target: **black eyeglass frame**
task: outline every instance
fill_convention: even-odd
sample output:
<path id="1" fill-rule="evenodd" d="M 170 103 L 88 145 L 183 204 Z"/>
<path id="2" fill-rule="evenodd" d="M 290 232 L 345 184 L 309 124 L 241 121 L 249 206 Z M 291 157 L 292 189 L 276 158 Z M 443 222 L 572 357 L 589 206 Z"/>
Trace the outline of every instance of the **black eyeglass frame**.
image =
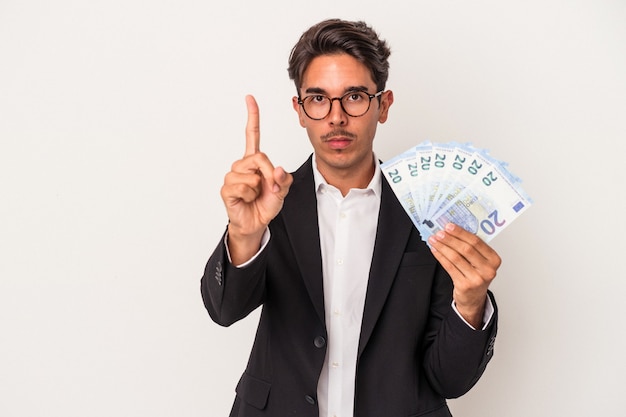
<path id="1" fill-rule="evenodd" d="M 337 100 L 339 101 L 342 111 L 346 114 L 351 117 L 361 117 L 366 114 L 369 110 L 371 106 L 371 101 L 375 98 L 379 97 L 383 94 L 384 90 L 382 90 L 374 94 L 370 94 L 365 91 L 358 90 L 356 91 L 350 91 L 339 97 L 332 98 L 327 96 L 323 94 L 313 94 L 306 96 L 302 99 L 299 95 L 297 102 L 302 108 L 307 117 L 313 120 L 317 120 L 317 121 L 325 119 L 332 111 L 332 106 L 334 101 Z M 320 118 L 316 118 L 312 117 L 308 114 L 304 105 L 304 100 L 310 97 L 315 97 L 318 96 L 322 96 L 326 98 L 330 101 L 330 104 L 328 112 L 325 116 Z M 343 99 L 351 94 L 355 94 L 356 93 L 363 93 L 367 95 L 369 99 L 368 106 L 366 110 L 362 113 L 358 115 L 353 115 L 348 112 L 345 108 L 343 104 Z"/>

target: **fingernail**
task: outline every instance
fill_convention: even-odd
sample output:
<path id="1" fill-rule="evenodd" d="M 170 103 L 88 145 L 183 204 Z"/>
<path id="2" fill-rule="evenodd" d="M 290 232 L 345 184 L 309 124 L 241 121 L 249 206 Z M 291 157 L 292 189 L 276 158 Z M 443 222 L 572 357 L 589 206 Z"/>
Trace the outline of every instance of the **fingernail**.
<path id="1" fill-rule="evenodd" d="M 453 231 L 455 229 L 455 225 L 452 223 L 448 223 L 447 225 L 446 223 L 445 229 L 449 231 Z"/>
<path id="2" fill-rule="evenodd" d="M 445 238 L 445 233 L 441 231 L 438 231 L 436 234 L 437 238 L 440 239 L 440 240 Z"/>
<path id="3" fill-rule="evenodd" d="M 276 193 L 280 191 L 280 187 L 279 185 L 275 183 L 276 184 L 274 184 L 272 189 L 274 193 Z"/>

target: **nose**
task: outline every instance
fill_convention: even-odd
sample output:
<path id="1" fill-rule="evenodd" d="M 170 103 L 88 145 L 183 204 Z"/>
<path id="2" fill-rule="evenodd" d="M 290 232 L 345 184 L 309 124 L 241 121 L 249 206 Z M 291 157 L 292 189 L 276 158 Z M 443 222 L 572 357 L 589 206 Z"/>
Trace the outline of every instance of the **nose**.
<path id="1" fill-rule="evenodd" d="M 341 105 L 341 98 L 332 98 L 331 101 L 331 110 L 328 116 L 329 122 L 332 125 L 336 126 L 338 125 L 342 126 L 346 124 L 348 116 L 343 109 Z"/>

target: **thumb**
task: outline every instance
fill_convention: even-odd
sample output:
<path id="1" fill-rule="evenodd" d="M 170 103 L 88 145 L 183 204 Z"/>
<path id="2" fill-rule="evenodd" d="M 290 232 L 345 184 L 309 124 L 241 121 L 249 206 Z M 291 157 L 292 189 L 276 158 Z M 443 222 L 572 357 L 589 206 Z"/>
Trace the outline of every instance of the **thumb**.
<path id="1" fill-rule="evenodd" d="M 292 183 L 293 179 L 292 175 L 288 173 L 281 167 L 275 167 L 273 175 L 275 183 L 272 189 L 275 194 L 278 194 L 279 198 L 284 198 L 287 194 Z"/>

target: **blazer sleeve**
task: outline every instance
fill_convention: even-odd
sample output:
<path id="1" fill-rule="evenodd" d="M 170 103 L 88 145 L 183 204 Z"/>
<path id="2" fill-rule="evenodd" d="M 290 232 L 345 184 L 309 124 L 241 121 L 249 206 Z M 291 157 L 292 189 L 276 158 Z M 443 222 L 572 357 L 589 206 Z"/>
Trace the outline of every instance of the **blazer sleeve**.
<path id="1" fill-rule="evenodd" d="M 201 292 L 204 304 L 212 320 L 222 326 L 228 326 L 245 317 L 263 303 L 265 295 L 265 272 L 267 261 L 267 247 L 258 255 L 256 259 L 245 267 L 239 269 L 230 263 L 227 255 L 224 235 L 207 262 L 201 282 Z"/>
<path id="2" fill-rule="evenodd" d="M 436 281 L 433 287 L 431 310 L 431 317 L 427 331 L 424 359 L 424 368 L 428 379 L 434 389 L 445 398 L 456 398 L 468 392 L 477 382 L 485 370 L 488 363 L 492 359 L 497 327 L 498 312 L 493 293 L 487 292 L 494 307 L 494 313 L 488 326 L 483 330 L 475 330 L 468 326 L 452 309 L 450 296 L 452 292 L 451 285 L 451 279 L 442 267 L 438 264 L 436 275 Z"/>

